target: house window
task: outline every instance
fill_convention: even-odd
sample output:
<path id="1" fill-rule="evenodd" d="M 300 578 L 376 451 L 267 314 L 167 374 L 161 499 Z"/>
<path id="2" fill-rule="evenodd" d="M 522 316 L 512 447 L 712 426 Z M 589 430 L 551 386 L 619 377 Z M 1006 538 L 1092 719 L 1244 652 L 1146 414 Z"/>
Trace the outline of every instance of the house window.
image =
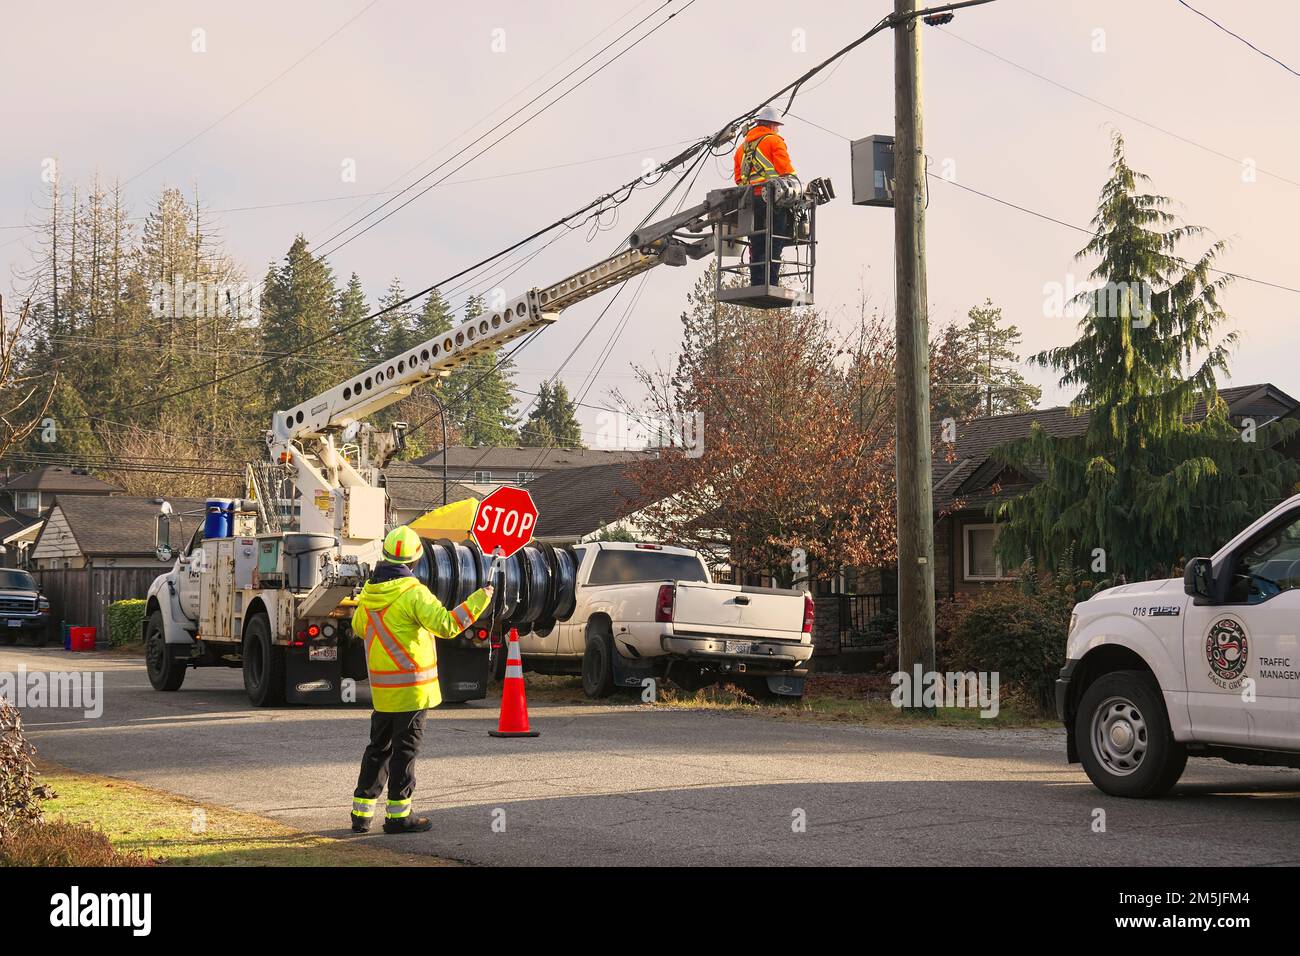
<path id="1" fill-rule="evenodd" d="M 1001 560 L 997 556 L 994 549 L 1000 529 L 999 525 L 986 524 L 982 525 L 965 525 L 964 530 L 964 576 L 966 580 L 1002 580 L 1006 578 Z"/>
<path id="2" fill-rule="evenodd" d="M 517 479 L 520 484 L 524 484 L 533 480 L 537 476 L 532 472 L 523 471 L 517 473 Z"/>
<path id="3" fill-rule="evenodd" d="M 39 511 L 39 492 L 29 491 L 15 491 L 14 494 L 15 507 L 18 510 L 33 511 Z"/>
<path id="4" fill-rule="evenodd" d="M 476 471 L 474 479 L 475 483 L 488 483 L 492 481 L 492 472 L 488 471 Z"/>

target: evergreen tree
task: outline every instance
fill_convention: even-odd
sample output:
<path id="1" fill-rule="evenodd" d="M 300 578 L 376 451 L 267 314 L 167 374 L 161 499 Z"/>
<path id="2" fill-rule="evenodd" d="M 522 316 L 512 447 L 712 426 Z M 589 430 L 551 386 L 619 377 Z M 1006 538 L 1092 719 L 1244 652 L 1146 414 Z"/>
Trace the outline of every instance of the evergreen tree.
<path id="1" fill-rule="evenodd" d="M 947 326 L 941 333 L 936 346 L 942 356 L 943 378 L 950 380 L 933 382 L 934 414 L 939 418 L 967 419 L 1027 411 L 1035 407 L 1041 397 L 1041 389 L 1028 384 L 1017 369 L 1021 359 L 1015 347 L 1022 337 L 1016 325 L 1002 325 L 1002 310 L 987 299 L 984 304 L 969 309 L 967 324 Z"/>
<path id="2" fill-rule="evenodd" d="M 362 322 L 370 312 L 358 274 L 353 272 L 346 286 L 340 294 L 337 306 L 337 320 L 340 328 L 348 328 L 340 337 L 346 354 L 346 359 L 351 369 L 358 370 L 371 364 L 372 352 L 368 343 L 372 332 L 368 323 Z"/>
<path id="3" fill-rule="evenodd" d="M 520 439 L 523 444 L 538 447 L 556 447 L 583 448 L 581 430 L 576 418 L 576 406 L 570 398 L 563 382 L 552 383 L 546 379 L 539 387 L 537 400 L 527 420 L 520 430 Z"/>
<path id="4" fill-rule="evenodd" d="M 265 377 L 267 398 L 273 409 L 286 409 L 335 384 L 341 375 L 346 374 L 338 356 L 338 343 L 328 338 L 313 345 L 308 344 L 329 335 L 334 327 L 338 299 L 331 270 L 324 260 L 311 254 L 305 237 L 299 235 L 293 242 L 280 267 L 269 269 L 262 297 L 260 327 L 264 351 L 278 353 L 299 353 L 278 365 L 276 373 Z"/>
<path id="5" fill-rule="evenodd" d="M 387 310 L 376 319 L 371 337 L 374 344 L 372 363 L 377 363 L 402 352 L 421 341 L 416 332 L 417 316 L 410 304 L 398 305 L 408 297 L 399 278 L 394 277 L 379 302 L 380 311 Z"/>
<path id="6" fill-rule="evenodd" d="M 1110 177 L 1102 191 L 1092 239 L 1078 255 L 1099 260 L 1090 277 L 1105 285 L 1099 294 L 1084 293 L 1087 308 L 1076 343 L 1040 353 L 1033 360 L 1060 373 L 1060 385 L 1079 387 L 1072 409 L 1089 415 L 1087 431 L 1074 437 L 1053 437 L 1035 424 L 1029 436 L 999 451 L 998 458 L 1024 472 L 1045 476 L 1033 489 L 994 508 L 1005 523 L 997 546 L 1008 565 L 1032 557 L 1052 571 L 1074 545 L 1094 570 L 1133 579 L 1169 575 L 1186 557 L 1209 553 L 1292 488 L 1297 476 L 1296 463 L 1271 449 L 1270 443 L 1295 431 L 1276 423 L 1252 432 L 1233 423 L 1217 391 L 1216 376 L 1225 372 L 1235 335 L 1217 336 L 1225 317 L 1217 297 L 1230 277 L 1213 278 L 1210 271 L 1223 242 L 1214 242 L 1192 262 L 1178 256 L 1178 248 L 1204 230 L 1181 223 L 1168 210 L 1170 199 L 1138 190 L 1145 177 L 1127 166 L 1122 139 L 1116 136 Z"/>
<path id="7" fill-rule="evenodd" d="M 513 362 L 503 356 L 499 347 L 475 356 L 453 370 L 444 387 L 450 419 L 463 444 L 471 445 L 500 446 L 514 444 L 517 440 L 515 400 L 513 396 Z M 477 296 L 470 299 L 466 312 L 467 318 L 474 318 L 483 313 L 483 300 Z"/>

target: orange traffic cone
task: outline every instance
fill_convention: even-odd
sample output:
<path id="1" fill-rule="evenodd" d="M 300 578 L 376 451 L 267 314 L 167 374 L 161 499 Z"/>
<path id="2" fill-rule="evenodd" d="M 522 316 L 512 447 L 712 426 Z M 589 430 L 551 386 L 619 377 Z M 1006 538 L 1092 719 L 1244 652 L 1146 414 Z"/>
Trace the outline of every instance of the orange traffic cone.
<path id="1" fill-rule="evenodd" d="M 509 631 L 508 649 L 498 730 L 488 732 L 495 737 L 535 737 L 539 735 L 538 731 L 530 730 L 527 709 L 521 657 L 517 629 L 513 628 Z"/>

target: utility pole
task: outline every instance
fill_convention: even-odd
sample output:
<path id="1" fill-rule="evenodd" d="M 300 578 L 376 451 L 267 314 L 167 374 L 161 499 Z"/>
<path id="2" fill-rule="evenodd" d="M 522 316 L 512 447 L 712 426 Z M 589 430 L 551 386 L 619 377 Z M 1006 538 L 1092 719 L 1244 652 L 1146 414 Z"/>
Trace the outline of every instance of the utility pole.
<path id="1" fill-rule="evenodd" d="M 935 601 L 928 332 L 925 243 L 926 172 L 922 130 L 921 23 L 915 15 L 917 0 L 895 0 L 894 28 L 896 81 L 895 90 L 894 204 L 896 249 L 896 438 L 899 670 L 912 676 L 917 664 L 924 673 L 934 670 Z M 913 701 L 919 708 L 919 688 L 913 688 L 917 695 Z"/>

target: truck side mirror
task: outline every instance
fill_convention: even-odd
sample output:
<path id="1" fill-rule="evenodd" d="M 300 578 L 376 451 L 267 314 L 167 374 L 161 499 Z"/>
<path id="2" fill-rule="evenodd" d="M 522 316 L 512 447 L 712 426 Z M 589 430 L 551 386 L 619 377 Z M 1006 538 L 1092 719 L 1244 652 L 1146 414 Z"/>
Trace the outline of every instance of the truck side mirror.
<path id="1" fill-rule="evenodd" d="M 1208 601 L 1212 598 L 1212 563 L 1210 558 L 1199 557 L 1193 559 L 1186 564 L 1184 578 L 1184 590 L 1187 595 Z"/>
<path id="2" fill-rule="evenodd" d="M 164 562 L 170 561 L 175 556 L 170 541 L 171 514 L 161 513 L 155 517 L 155 554 L 158 560 Z"/>

